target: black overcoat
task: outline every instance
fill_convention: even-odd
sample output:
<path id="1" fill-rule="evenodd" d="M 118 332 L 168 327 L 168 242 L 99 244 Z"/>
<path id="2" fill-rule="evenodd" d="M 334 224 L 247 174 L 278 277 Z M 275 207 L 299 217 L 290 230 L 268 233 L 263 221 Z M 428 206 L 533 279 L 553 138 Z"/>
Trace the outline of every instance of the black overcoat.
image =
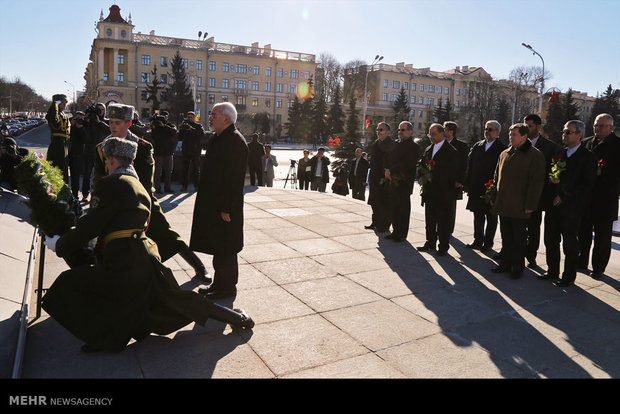
<path id="1" fill-rule="evenodd" d="M 468 193 L 467 209 L 474 212 L 486 212 L 490 209 L 490 204 L 480 197 L 486 193 L 485 183 L 493 179 L 497 163 L 500 153 L 506 149 L 506 145 L 499 141 L 499 139 L 495 139 L 487 151 L 485 151 L 486 141 L 487 140 L 483 139 L 472 146 L 468 158 L 465 183 Z"/>
<path id="2" fill-rule="evenodd" d="M 428 203 L 434 208 L 439 208 L 446 209 L 451 208 L 456 198 L 456 189 L 455 184 L 458 173 L 458 153 L 456 149 L 445 141 L 437 152 L 433 159 L 433 144 L 429 145 L 424 152 L 421 163 L 423 164 L 428 160 L 432 160 L 435 162 L 431 172 L 432 180 L 424 185 L 422 196 L 422 204 Z"/>
<path id="3" fill-rule="evenodd" d="M 369 163 L 370 167 L 369 178 L 369 193 L 368 204 L 386 204 L 388 200 L 387 187 L 381 183 L 385 176 L 385 165 L 386 154 L 393 150 L 395 146 L 395 142 L 388 136 L 384 141 L 378 139 L 373 142 L 369 148 L 369 153 L 370 159 Z"/>
<path id="4" fill-rule="evenodd" d="M 214 255 L 229 255 L 238 253 L 243 247 L 243 223 L 244 185 L 249 151 L 244 137 L 232 124 L 219 134 L 213 135 L 207 146 L 201 169 L 200 183 L 198 189 L 194 208 L 190 242 L 190 246 L 192 250 Z M 230 214 L 231 222 L 225 222 L 221 216 L 222 211 Z"/>
<path id="5" fill-rule="evenodd" d="M 618 204 L 620 177 L 620 138 L 613 133 L 598 143 L 594 136 L 584 139 L 582 144 L 589 150 L 594 153 L 597 163 L 602 159 L 604 164 L 596 178 L 591 195 L 591 213 L 594 217 L 605 218 L 614 220 L 618 219 Z"/>

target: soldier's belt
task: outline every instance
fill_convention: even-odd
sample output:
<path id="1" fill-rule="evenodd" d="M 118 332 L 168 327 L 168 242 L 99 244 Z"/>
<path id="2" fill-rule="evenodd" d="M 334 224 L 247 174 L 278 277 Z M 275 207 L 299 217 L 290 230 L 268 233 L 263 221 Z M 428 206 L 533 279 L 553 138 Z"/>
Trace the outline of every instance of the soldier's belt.
<path id="1" fill-rule="evenodd" d="M 69 135 L 68 134 L 60 133 L 52 133 L 52 137 L 61 137 L 67 139 L 69 138 Z"/>
<path id="2" fill-rule="evenodd" d="M 112 232 L 103 237 L 106 244 L 113 240 L 123 238 L 132 238 L 137 239 L 141 238 L 144 234 L 144 229 L 129 229 L 125 230 L 121 230 Z"/>

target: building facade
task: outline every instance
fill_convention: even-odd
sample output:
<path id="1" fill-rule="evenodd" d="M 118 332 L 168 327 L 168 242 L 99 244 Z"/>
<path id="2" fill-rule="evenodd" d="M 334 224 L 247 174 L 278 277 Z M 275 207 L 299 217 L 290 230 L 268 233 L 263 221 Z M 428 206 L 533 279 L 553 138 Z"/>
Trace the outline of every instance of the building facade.
<path id="1" fill-rule="evenodd" d="M 270 120 L 271 132 L 277 134 L 288 119 L 288 108 L 295 95 L 304 98 L 309 92 L 308 84 L 316 69 L 315 56 L 311 54 L 271 49 L 271 45 L 259 47 L 258 43 L 246 46 L 215 42 L 213 37 L 195 40 L 158 36 L 152 31 L 148 34 L 134 31 L 131 16 L 126 20 L 121 16 L 119 6 L 113 5 L 108 16 L 104 18 L 102 13 L 97 24 L 98 35 L 94 40 L 85 74 L 86 88 L 89 100 L 106 103 L 116 102 L 133 105 L 141 116 L 145 118 L 152 115 L 152 104 L 148 100 L 147 86 L 151 83 L 155 68 L 164 87 L 172 83 L 171 62 L 178 50 L 183 59 L 185 70 L 194 99 L 195 111 L 201 114 L 199 121 L 204 125 L 214 104 L 225 101 L 235 104 L 239 115 L 239 123 L 246 125 L 245 133 L 251 133 L 251 120 L 257 113 L 267 114 Z M 161 108 L 166 109 L 164 88 Z"/>

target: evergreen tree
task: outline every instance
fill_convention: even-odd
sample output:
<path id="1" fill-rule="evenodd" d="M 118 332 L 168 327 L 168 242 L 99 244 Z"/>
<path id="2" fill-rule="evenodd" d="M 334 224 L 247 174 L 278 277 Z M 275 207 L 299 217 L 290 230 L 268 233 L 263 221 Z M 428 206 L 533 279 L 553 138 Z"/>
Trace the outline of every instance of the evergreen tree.
<path id="1" fill-rule="evenodd" d="M 620 104 L 617 98 L 611 85 L 611 83 L 604 94 L 596 98 L 587 124 L 586 135 L 589 136 L 593 135 L 593 125 L 596 117 L 600 114 L 606 113 L 614 117 L 615 124 L 620 122 Z"/>
<path id="2" fill-rule="evenodd" d="M 398 124 L 401 122 L 409 119 L 410 108 L 408 104 L 408 100 L 407 95 L 405 89 L 401 87 L 400 93 L 397 98 L 394 102 L 392 106 L 394 112 L 393 119 L 394 123 Z"/>
<path id="3" fill-rule="evenodd" d="M 346 123 L 346 131 L 341 141 L 339 146 L 335 148 L 334 156 L 338 159 L 331 164 L 333 164 L 332 168 L 335 169 L 339 166 L 351 160 L 355 157 L 355 149 L 361 147 L 359 127 L 359 111 L 356 106 L 356 99 L 352 93 L 349 102 L 349 111 Z"/>
<path id="4" fill-rule="evenodd" d="M 557 143 L 562 143 L 562 131 L 565 123 L 570 120 L 579 119 L 580 106 L 575 103 L 573 96 L 573 92 L 570 88 L 566 93 L 561 95 L 558 99 L 550 103 L 547 116 L 547 123 L 545 126 L 545 133 L 549 136 L 547 137 Z"/>
<path id="5" fill-rule="evenodd" d="M 301 131 L 301 124 L 302 118 L 301 103 L 296 94 L 293 101 L 288 110 L 288 121 L 285 125 L 286 129 L 287 127 L 288 136 L 293 139 L 297 139 L 300 135 Z"/>
<path id="6" fill-rule="evenodd" d="M 511 108 L 510 104 L 507 100 L 505 95 L 500 95 L 497 101 L 496 109 L 495 118 L 501 125 L 500 138 L 503 142 L 507 142 L 508 136 L 508 131 L 510 126 L 511 118 Z"/>
<path id="7" fill-rule="evenodd" d="M 443 124 L 444 122 L 452 120 L 451 118 L 452 114 L 452 106 L 449 99 L 446 100 L 446 105 L 444 108 L 442 105 L 442 101 L 439 97 L 438 105 L 435 109 L 433 114 L 436 119 L 436 122 Z"/>
<path id="8" fill-rule="evenodd" d="M 331 107 L 328 112 L 328 130 L 330 135 L 338 134 L 344 132 L 344 121 L 345 115 L 343 109 L 341 105 L 341 93 L 340 86 L 341 85 L 337 84 L 334 90 L 333 103 Z"/>
<path id="9" fill-rule="evenodd" d="M 321 138 L 326 139 L 329 134 L 329 131 L 327 121 L 327 106 L 325 92 L 322 90 L 314 100 L 314 105 L 312 109 L 312 122 L 311 135 L 313 144 L 317 145 Z"/>
<path id="10" fill-rule="evenodd" d="M 307 98 L 300 102 L 300 111 L 298 131 L 298 137 L 302 143 L 308 143 L 311 139 L 311 135 L 313 115 L 313 99 L 310 94 Z"/>
<path id="11" fill-rule="evenodd" d="M 178 50 L 171 62 L 173 83 L 168 87 L 167 100 L 167 108 L 170 113 L 170 118 L 176 122 L 177 124 L 181 122 L 186 112 L 193 109 L 193 98 L 187 80 L 183 59 Z"/>
<path id="12" fill-rule="evenodd" d="M 147 97 L 146 101 L 151 103 L 151 114 L 154 114 L 158 110 L 160 106 L 160 102 L 159 93 L 163 87 L 159 78 L 157 71 L 157 67 L 155 64 L 151 73 L 152 78 L 151 83 L 146 86 Z"/>

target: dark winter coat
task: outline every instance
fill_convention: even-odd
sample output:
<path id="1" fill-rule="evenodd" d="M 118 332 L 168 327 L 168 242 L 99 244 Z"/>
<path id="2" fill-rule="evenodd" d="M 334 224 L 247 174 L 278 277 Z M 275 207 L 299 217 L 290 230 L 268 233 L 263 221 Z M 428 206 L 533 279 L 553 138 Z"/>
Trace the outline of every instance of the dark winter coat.
<path id="1" fill-rule="evenodd" d="M 370 167 L 369 178 L 369 193 L 368 204 L 386 204 L 388 199 L 386 186 L 382 185 L 381 182 L 385 175 L 385 162 L 386 154 L 393 150 L 395 146 L 395 142 L 389 136 L 383 141 L 378 139 L 373 142 L 369 148 L 369 163 Z"/>
<path id="2" fill-rule="evenodd" d="M 615 220 L 618 220 L 618 204 L 620 177 L 620 138 L 613 133 L 598 143 L 594 136 L 585 139 L 581 142 L 587 149 L 594 153 L 597 161 L 603 160 L 604 166 L 600 168 L 600 174 L 597 175 L 591 195 L 591 213 L 593 216 Z"/>
<path id="3" fill-rule="evenodd" d="M 483 139 L 472 146 L 467 162 L 466 178 L 464 183 L 468 192 L 468 200 L 466 208 L 471 211 L 476 212 L 487 212 L 491 205 L 481 198 L 486 192 L 485 183 L 493 179 L 497 163 L 500 153 L 508 147 L 497 139 L 494 140 L 489 149 L 485 151 L 486 139 Z"/>
<path id="4" fill-rule="evenodd" d="M 200 180 L 195 202 L 190 242 L 190 248 L 195 251 L 211 254 L 226 255 L 235 254 L 243 249 L 243 216 L 245 175 L 248 161 L 248 147 L 242 134 L 232 125 L 231 125 L 218 135 L 214 135 L 208 142 L 205 156 L 202 162 Z M 222 211 L 230 214 L 231 222 L 225 222 L 221 216 Z"/>

